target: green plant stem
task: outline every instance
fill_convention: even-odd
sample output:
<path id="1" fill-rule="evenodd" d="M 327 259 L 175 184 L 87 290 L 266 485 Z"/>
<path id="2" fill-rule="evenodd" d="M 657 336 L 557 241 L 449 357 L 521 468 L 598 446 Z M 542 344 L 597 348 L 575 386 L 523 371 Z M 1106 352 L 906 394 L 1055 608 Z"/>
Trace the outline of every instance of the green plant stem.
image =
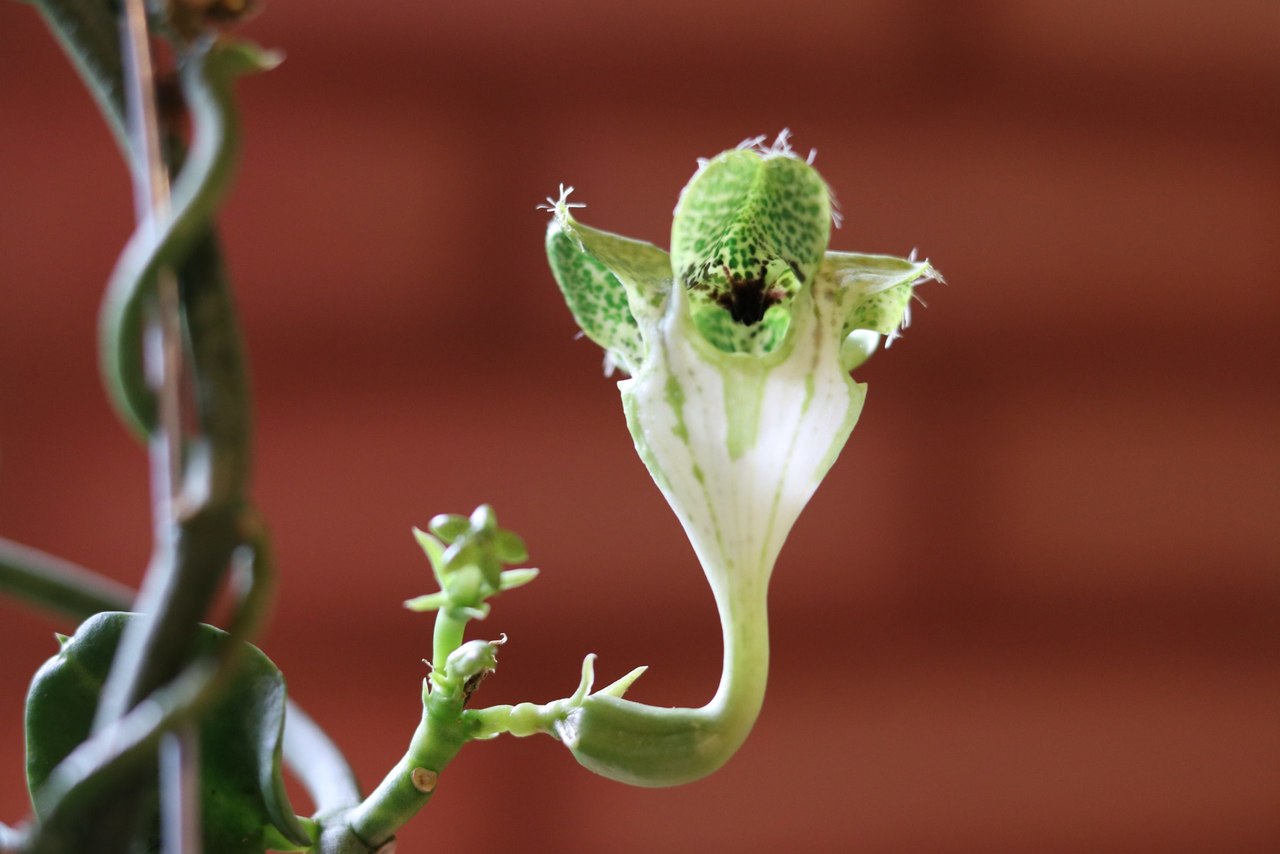
<path id="1" fill-rule="evenodd" d="M 445 606 L 437 612 L 433 635 L 433 650 L 432 667 L 434 672 L 444 672 L 448 656 L 462 644 L 468 619 L 464 617 L 460 618 L 453 615 L 453 606 Z"/>
<path id="2" fill-rule="evenodd" d="M 181 304 L 187 323 L 196 406 L 196 436 L 186 449 L 182 490 L 176 497 L 183 505 L 177 525 L 157 527 L 156 555 L 139 594 L 138 610 L 157 616 L 146 629 L 127 633 L 121 642 L 120 659 L 104 689 L 98 720 L 102 726 L 175 674 L 186 656 L 187 646 L 214 593 L 232 552 L 243 539 L 244 496 L 248 479 L 249 406 L 242 342 L 216 240 L 207 226 L 195 236 L 189 255 L 172 259 L 177 266 Z M 189 66 L 184 72 L 184 91 L 195 112 L 196 153 L 187 165 L 198 182 L 226 182 L 230 178 L 225 141 L 235 136 L 235 122 L 229 115 L 229 80 L 206 81 L 202 67 L 208 54 L 188 55 Z M 122 261 L 113 278 L 104 307 L 104 340 L 111 343 L 132 312 L 115 312 L 110 308 L 119 302 L 130 264 Z M 217 193 L 184 189 L 183 198 L 202 198 L 203 213 L 175 213 L 175 219 L 210 215 Z M 104 349 L 104 363 L 110 364 L 118 349 L 109 343 Z M 144 275 L 133 284 L 138 290 L 146 286 Z M 153 251 L 177 251 L 167 246 Z M 188 222 L 187 230 L 200 227 Z"/>
<path id="3" fill-rule="evenodd" d="M 148 26 L 141 0 L 130 0 L 120 11 L 131 146 L 129 150 L 138 204 L 138 227 L 123 254 L 106 292 L 109 306 L 126 281 L 138 300 L 148 299 L 152 306 L 150 324 L 160 331 L 161 347 L 146 347 L 147 376 L 160 377 L 161 386 L 146 402 L 159 398 L 161 416 L 150 422 L 148 442 L 152 473 L 154 536 L 153 556 L 135 606 L 154 618 L 127 627 L 104 685 L 94 722 L 94 733 L 104 732 L 157 689 L 176 677 L 187 663 L 192 642 L 233 551 L 243 540 L 239 489 L 222 501 L 215 500 L 206 464 L 213 460 L 189 457 L 183 442 L 180 412 L 181 317 L 201 288 L 189 278 L 205 276 L 207 270 L 191 270 L 197 252 L 186 253 L 192 244 L 176 247 L 176 224 L 197 216 L 180 206 L 171 217 L 168 180 L 172 165 L 161 152 Z M 108 795 L 94 834 L 93 850 L 111 851 L 135 835 L 139 812 L 155 779 L 139 770 L 134 783 Z M 181 767 L 173 779 L 180 787 L 161 796 L 162 825 L 186 838 L 194 835 L 199 821 L 199 796 L 185 783 L 194 776 Z M 184 95 L 190 104 L 206 55 L 184 50 Z M 125 335 L 126 345 L 137 349 L 141 330 L 108 313 L 102 339 L 110 343 L 114 333 Z M 210 149 L 210 136 L 221 141 L 222 124 L 211 126 L 197 110 L 194 133 L 198 151 Z M 192 157 L 183 184 L 205 186 L 211 179 L 200 157 Z M 216 451 L 218 437 L 208 436 L 206 419 L 197 417 L 197 441 Z M 132 273 L 142 253 L 147 253 L 156 267 L 153 276 Z M 119 349 L 103 347 L 103 371 L 112 379 L 113 357 Z M 189 751 L 175 751 L 183 763 L 198 760 L 198 743 Z M 129 362 L 131 382 L 144 381 L 140 364 Z M 240 403 L 234 398 L 213 401 L 218 406 Z M 193 224 L 197 242 L 205 229 Z M 192 366 L 198 384 L 199 366 Z M 200 347 L 192 336 L 193 353 Z"/>
<path id="4" fill-rule="evenodd" d="M 423 716 L 413 735 L 408 750 L 369 797 L 347 815 L 348 824 L 357 837 L 371 848 L 376 849 L 391 839 L 396 831 L 428 803 L 434 791 L 438 776 L 467 741 L 468 728 L 462 719 L 463 697 L 457 692 L 434 691 L 425 696 Z"/>
<path id="5" fill-rule="evenodd" d="M 0 537 L 0 592 L 15 596 L 46 610 L 79 621 L 102 611 L 129 610 L 135 591 L 122 584 L 67 561 Z"/>
<path id="6" fill-rule="evenodd" d="M 156 555 L 135 609 L 156 615 L 148 628 L 123 642 L 102 700 L 100 725 L 105 727 L 182 670 L 193 629 L 204 614 L 234 549 L 244 541 L 248 468 L 249 406 L 240 336 L 214 232 L 207 222 L 217 195 L 216 189 L 202 196 L 204 224 L 192 217 L 186 258 L 170 251 L 165 262 L 176 271 L 191 349 L 197 428 L 196 439 L 185 448 L 169 447 L 168 452 L 183 459 L 180 506 L 163 508 L 176 511 L 180 524 L 157 525 Z M 89 86 L 134 173 L 140 172 L 141 158 L 130 144 L 126 121 L 124 71 L 117 24 L 118 5 L 94 0 L 36 0 L 37 6 Z M 311 720 L 294 707 L 293 724 L 287 728 L 286 757 L 321 809 L 352 805 L 359 800 L 359 789 L 344 757 Z M 128 607 L 131 597 L 124 588 L 93 584 L 74 572 L 18 576 L 14 567 L 31 564 L 29 553 L 20 553 L 0 575 L 0 585 L 29 596 L 49 609 L 70 614 Z M 188 98 L 196 111 L 196 143 L 220 145 L 236 136 L 229 88 L 213 87 Z M 228 182 L 229 170 L 213 168 L 210 183 L 219 187 Z M 140 385 L 142 377 L 130 374 L 112 379 Z M 230 155 L 214 158 L 214 167 L 230 163 Z M 180 159 L 180 146 L 172 146 L 174 165 Z M 125 417 L 140 418 L 134 410 Z"/>
<path id="7" fill-rule="evenodd" d="M 467 624 L 472 617 L 468 610 L 451 602 L 437 610 L 433 635 L 432 675 L 423 681 L 423 713 L 406 752 L 370 795 L 341 818 L 360 841 L 375 850 L 387 843 L 401 827 L 430 801 L 440 774 L 465 743 L 475 737 L 477 725 L 463 715 L 469 694 L 463 678 L 447 672 L 449 656 L 462 645 Z"/>
<path id="8" fill-rule="evenodd" d="M 244 496 L 248 475 L 248 399 L 239 331 L 215 238 L 207 231 L 177 270 L 189 337 L 196 406 L 197 433 L 187 444 L 179 521 L 168 530 L 157 530 L 157 550 L 134 609 L 155 616 L 155 620 L 126 631 L 102 696 L 97 725 L 104 726 L 178 673 L 185 664 L 198 622 L 203 619 L 231 556 L 246 536 L 247 505 Z"/>
<path id="9" fill-rule="evenodd" d="M 181 270 L 195 370 L 197 399 L 202 402 L 202 438 L 190 443 L 182 501 L 199 496 L 172 531 L 172 548 L 160 550 L 139 594 L 136 610 L 156 616 L 142 635 L 127 634 L 121 644 L 120 661 L 104 688 L 101 720 L 110 721 L 175 674 L 182 665 L 196 625 L 204 615 L 234 549 L 242 542 L 246 506 L 242 494 L 247 477 L 247 404 L 238 331 L 230 314 L 229 299 L 218 262 L 211 235 Z"/>
<path id="10" fill-rule="evenodd" d="M 621 696 L 645 669 L 640 667 L 608 687 L 590 694 L 592 675 L 591 657 L 585 662 L 582 682 L 575 696 L 539 705 L 525 703 L 468 710 L 463 714 L 471 740 L 507 733 L 521 738 L 542 732 L 562 740 L 582 766 L 610 778 L 638 786 L 668 786 L 686 783 L 710 774 L 726 762 L 745 740 L 762 706 L 768 671 L 767 579 L 761 577 L 750 583 L 713 587 L 722 627 L 724 656 L 721 679 L 715 695 L 706 705 L 697 708 L 657 707 L 627 700 Z"/>

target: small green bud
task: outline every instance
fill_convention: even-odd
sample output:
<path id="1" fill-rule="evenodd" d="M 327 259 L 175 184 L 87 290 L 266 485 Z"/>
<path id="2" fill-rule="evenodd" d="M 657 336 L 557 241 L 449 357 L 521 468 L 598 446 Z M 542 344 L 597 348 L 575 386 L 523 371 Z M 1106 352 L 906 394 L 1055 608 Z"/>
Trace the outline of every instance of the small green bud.
<path id="1" fill-rule="evenodd" d="M 501 642 L 474 640 L 461 645 L 449 655 L 446 661 L 446 674 L 448 678 L 466 681 L 484 673 L 495 671 L 497 664 L 496 658 L 497 648 Z"/>
<path id="2" fill-rule="evenodd" d="M 428 527 L 431 532 L 446 544 L 450 544 L 460 536 L 468 531 L 470 524 L 467 517 L 454 514 L 439 514 L 430 520 Z"/>
<path id="3" fill-rule="evenodd" d="M 515 533 L 498 527 L 496 515 L 490 505 L 481 505 L 469 517 L 453 514 L 442 514 L 433 518 L 428 526 L 439 541 L 419 532 L 414 532 L 430 559 L 444 586 L 448 576 L 470 567 L 478 569 L 484 581 L 483 597 L 493 595 L 502 589 L 501 575 L 504 564 L 518 563 L 528 558 L 527 549 L 522 539 Z M 439 549 L 440 541 L 447 543 L 447 548 Z"/>

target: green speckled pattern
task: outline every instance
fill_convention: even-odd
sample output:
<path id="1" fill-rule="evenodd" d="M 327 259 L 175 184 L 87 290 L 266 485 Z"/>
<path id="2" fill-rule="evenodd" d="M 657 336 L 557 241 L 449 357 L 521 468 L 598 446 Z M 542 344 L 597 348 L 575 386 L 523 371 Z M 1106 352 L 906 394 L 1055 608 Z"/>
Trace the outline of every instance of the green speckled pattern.
<path id="1" fill-rule="evenodd" d="M 848 325 L 850 329 L 866 329 L 885 335 L 894 331 L 902 321 L 911 298 L 912 290 L 910 284 L 902 284 L 881 292 L 866 296 L 860 299 L 849 316 Z"/>
<path id="2" fill-rule="evenodd" d="M 906 320 L 913 287 L 938 276 L 928 262 L 894 256 L 825 251 L 830 235 L 832 204 L 828 186 L 809 163 L 794 156 L 785 133 L 769 148 L 757 138 L 704 162 L 680 195 L 673 222 L 671 255 L 650 244 L 587 227 L 573 218 L 567 189 L 546 206 L 553 214 L 546 245 L 551 268 L 570 309 L 585 334 L 608 351 L 610 361 L 633 376 L 652 355 L 654 331 L 677 281 L 687 297 L 685 309 L 697 335 L 719 353 L 779 357 L 793 327 L 795 298 L 805 291 L 822 292 L 819 301 L 831 300 L 842 323 L 846 370 L 854 368 L 875 350 L 880 336 L 894 337 Z"/>
<path id="3" fill-rule="evenodd" d="M 813 168 L 788 153 L 742 149 L 726 152 L 706 163 L 682 193 L 675 215 L 672 234 L 672 266 L 678 281 L 690 292 L 691 311 L 698 329 L 712 345 L 721 351 L 760 354 L 771 352 L 783 339 L 790 322 L 789 303 L 814 274 L 829 240 L 831 214 L 828 187 Z"/>
<path id="4" fill-rule="evenodd" d="M 628 373 L 633 373 L 643 359 L 644 347 L 633 309 L 640 314 L 659 309 L 670 286 L 670 263 L 668 253 L 649 244 L 588 228 L 576 222 L 565 208 L 551 223 L 546 238 L 546 249 L 553 274 L 578 325 L 589 338 L 607 350 L 615 363 Z"/>
<path id="5" fill-rule="evenodd" d="M 893 335 L 904 323 L 914 287 L 927 281 L 942 279 L 929 262 L 893 256 L 838 252 L 827 252 L 819 274 L 834 281 L 844 312 L 845 320 L 843 332 L 846 336 L 856 330 L 868 330 L 883 335 Z"/>

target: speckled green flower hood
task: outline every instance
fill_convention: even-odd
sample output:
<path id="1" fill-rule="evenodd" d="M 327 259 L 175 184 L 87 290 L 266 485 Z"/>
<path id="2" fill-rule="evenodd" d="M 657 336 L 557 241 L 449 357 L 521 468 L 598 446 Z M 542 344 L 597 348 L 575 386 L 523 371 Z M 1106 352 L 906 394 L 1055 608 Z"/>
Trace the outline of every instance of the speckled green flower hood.
<path id="1" fill-rule="evenodd" d="M 810 163 L 795 156 L 784 134 L 769 148 L 757 137 L 710 160 L 700 160 L 698 171 L 680 194 L 673 223 L 670 254 L 652 245 L 590 228 L 574 220 L 567 189 L 547 206 L 555 215 L 548 232 L 547 248 L 553 272 L 569 306 L 586 335 L 606 349 L 612 364 L 634 375 L 651 345 L 640 328 L 645 319 L 664 309 L 677 282 L 687 297 L 687 310 L 700 337 L 720 352 L 764 356 L 783 345 L 791 328 L 796 298 L 822 278 L 831 280 L 841 319 L 842 361 L 848 370 L 865 360 L 883 334 L 893 337 L 906 319 L 913 286 L 938 276 L 929 263 L 889 256 L 827 251 L 831 221 L 840 222 L 829 188 Z"/>

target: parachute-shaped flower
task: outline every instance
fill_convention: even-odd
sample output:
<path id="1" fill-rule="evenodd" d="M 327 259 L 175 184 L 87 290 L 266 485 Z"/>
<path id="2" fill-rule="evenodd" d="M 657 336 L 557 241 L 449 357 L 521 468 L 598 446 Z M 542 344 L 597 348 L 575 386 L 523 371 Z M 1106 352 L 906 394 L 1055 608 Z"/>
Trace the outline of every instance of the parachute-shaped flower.
<path id="1" fill-rule="evenodd" d="M 769 577 L 786 535 L 848 438 L 861 410 L 866 385 L 853 383 L 848 373 L 872 353 L 882 335 L 892 338 L 906 319 L 913 286 L 938 276 L 926 260 L 827 251 L 834 208 L 828 187 L 810 163 L 794 155 L 784 134 L 769 148 L 758 138 L 702 163 L 676 204 L 670 254 L 650 244 L 591 229 L 575 220 L 566 190 L 549 207 L 554 217 L 547 234 L 547 252 L 557 281 L 582 331 L 607 351 L 606 363 L 631 375 L 619 383 L 628 425 L 640 456 L 686 531 L 713 591 L 724 627 L 725 663 L 720 688 L 707 707 L 664 711 L 613 697 L 591 697 L 559 732 L 583 764 L 609 776 L 640 784 L 665 785 L 702 777 L 723 763 L 747 735 L 762 702 L 768 655 L 765 601 Z"/>

